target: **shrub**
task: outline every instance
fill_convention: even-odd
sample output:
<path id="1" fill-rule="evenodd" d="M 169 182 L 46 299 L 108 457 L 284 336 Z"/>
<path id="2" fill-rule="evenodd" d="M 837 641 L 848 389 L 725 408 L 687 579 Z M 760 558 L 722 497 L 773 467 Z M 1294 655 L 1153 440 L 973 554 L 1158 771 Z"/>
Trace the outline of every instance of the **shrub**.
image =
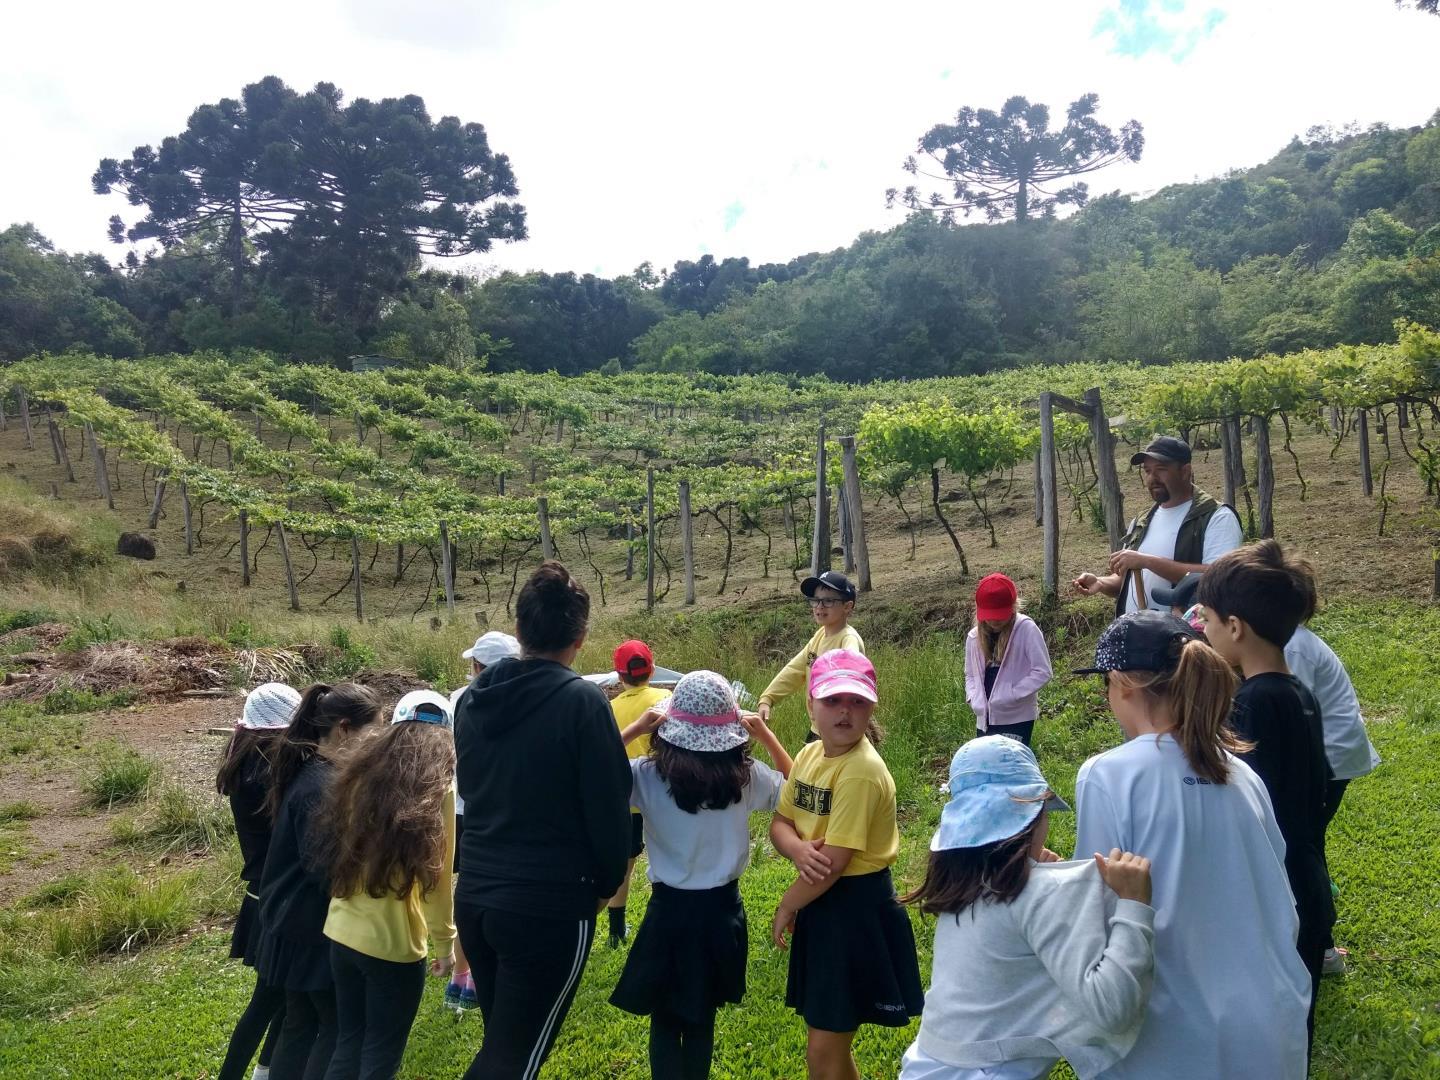
<path id="1" fill-rule="evenodd" d="M 82 618 L 74 626 L 71 632 L 60 644 L 60 648 L 72 651 L 78 651 L 90 645 L 120 640 L 127 636 L 123 628 L 113 615 L 106 614 L 96 619 Z"/>
<path id="2" fill-rule="evenodd" d="M 4 823 L 33 820 L 42 816 L 43 810 L 36 803 L 25 800 L 0 805 L 0 823 Z"/>
<path id="3" fill-rule="evenodd" d="M 85 791 L 96 804 L 108 807 L 138 800 L 148 791 L 154 779 L 156 770 L 154 763 L 132 749 L 122 748 L 103 756 L 96 770 L 85 783 Z"/>
<path id="4" fill-rule="evenodd" d="M 108 953 L 122 952 L 171 937 L 190 927 L 194 914 L 193 884 L 197 875 L 183 874 L 147 882 L 129 868 L 118 868 L 95 882 L 73 907 L 58 911 L 49 919 L 49 953 L 56 959 L 88 959 Z"/>
<path id="5" fill-rule="evenodd" d="M 94 712 L 114 708 L 120 708 L 134 703 L 140 697 L 137 690 L 129 688 L 98 694 L 82 688 L 72 687 L 59 687 L 46 695 L 41 702 L 41 711 L 48 715 L 62 715 Z"/>
<path id="6" fill-rule="evenodd" d="M 150 813 L 140 835 L 142 841 L 167 851 L 209 852 L 218 846 L 234 832 L 233 819 L 227 807 L 216 798 L 198 795 L 176 784 L 165 784 L 151 801 Z"/>

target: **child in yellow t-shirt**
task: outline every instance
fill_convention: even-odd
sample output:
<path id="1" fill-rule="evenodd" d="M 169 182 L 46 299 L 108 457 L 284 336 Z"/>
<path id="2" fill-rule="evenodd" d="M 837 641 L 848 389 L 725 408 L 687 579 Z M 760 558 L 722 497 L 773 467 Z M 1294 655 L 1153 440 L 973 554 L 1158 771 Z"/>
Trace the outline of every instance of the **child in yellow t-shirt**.
<path id="1" fill-rule="evenodd" d="M 613 667 L 625 689 L 610 702 L 617 724 L 622 732 L 649 709 L 670 696 L 670 692 L 648 686 L 654 671 L 653 655 L 647 644 L 638 640 L 629 640 L 618 646 L 613 657 Z M 637 858 L 644 851 L 643 820 L 639 810 L 632 807 L 631 819 L 632 833 L 630 855 L 624 880 L 616 894 L 607 903 L 610 948 L 617 948 L 627 938 L 626 911 L 631 878 Z M 644 734 L 626 746 L 627 755 L 632 759 L 647 757 L 650 747 L 650 737 Z"/>
<path id="2" fill-rule="evenodd" d="M 830 651 L 844 649 L 863 655 L 865 651 L 864 643 L 858 632 L 848 624 L 854 609 L 857 593 L 854 585 L 845 575 L 836 571 L 825 571 L 818 576 L 805 579 L 801 585 L 801 591 L 809 605 L 818 629 L 806 644 L 771 681 L 760 697 L 757 712 L 768 725 L 772 707 L 785 697 L 806 687 L 809 668 L 820 655 Z M 815 741 L 819 736 L 813 724 L 806 743 Z"/>
<path id="3" fill-rule="evenodd" d="M 923 994 L 910 921 L 896 899 L 890 869 L 899 851 L 894 781 L 866 733 L 878 701 L 874 668 L 862 654 L 841 648 L 816 657 L 809 674 L 809 707 L 819 738 L 798 752 L 769 831 L 776 849 L 795 864 L 799 876 L 782 897 L 772 923 L 772 940 L 786 949 L 786 931 L 791 934 L 786 1003 L 806 1019 L 808 1030 L 807 1061 L 811 1075 L 856 1075 L 851 1046 L 860 1023 L 900 1027 L 923 1010 Z"/>

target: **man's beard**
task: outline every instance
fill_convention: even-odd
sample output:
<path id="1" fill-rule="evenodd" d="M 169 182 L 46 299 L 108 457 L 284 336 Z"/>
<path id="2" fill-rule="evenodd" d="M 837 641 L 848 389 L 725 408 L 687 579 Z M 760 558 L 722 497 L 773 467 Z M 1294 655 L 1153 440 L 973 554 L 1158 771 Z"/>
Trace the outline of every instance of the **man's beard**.
<path id="1" fill-rule="evenodd" d="M 1155 502 L 1164 504 L 1170 500 L 1171 494 L 1168 488 L 1162 484 L 1152 484 L 1150 487 L 1150 492 Z"/>

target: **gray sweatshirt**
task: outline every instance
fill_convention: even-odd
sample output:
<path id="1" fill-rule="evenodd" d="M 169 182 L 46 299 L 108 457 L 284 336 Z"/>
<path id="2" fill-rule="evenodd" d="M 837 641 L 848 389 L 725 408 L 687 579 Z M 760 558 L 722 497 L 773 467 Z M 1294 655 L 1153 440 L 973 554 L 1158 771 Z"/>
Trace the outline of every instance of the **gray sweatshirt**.
<path id="1" fill-rule="evenodd" d="M 1134 1043 L 1143 1020 L 1153 977 L 1154 909 L 1139 902 L 1119 899 L 1104 883 L 1093 860 L 1032 864 L 1029 882 L 1013 904 L 980 903 L 960 915 L 939 915 L 936 929 L 932 985 L 927 993 L 917 1044 L 931 1058 L 959 1068 L 977 1068 L 1020 1059 L 1065 1057 L 1081 1078 L 1093 1076 L 1124 1056 Z"/>

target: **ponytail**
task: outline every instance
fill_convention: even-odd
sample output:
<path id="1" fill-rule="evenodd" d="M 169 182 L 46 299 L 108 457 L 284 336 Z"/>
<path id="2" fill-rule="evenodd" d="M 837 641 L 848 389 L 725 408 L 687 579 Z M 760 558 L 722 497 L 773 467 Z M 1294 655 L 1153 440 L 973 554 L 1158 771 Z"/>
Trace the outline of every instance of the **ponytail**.
<path id="1" fill-rule="evenodd" d="M 1200 778 L 1215 784 L 1226 784 L 1230 774 L 1225 752 L 1236 753 L 1248 751 L 1252 746 L 1240 739 L 1226 726 L 1236 685 L 1236 678 L 1229 664 L 1202 639 L 1177 639 L 1178 661 L 1173 671 L 1155 673 L 1111 672 L 1110 676 L 1163 701 L 1167 707 L 1174 725 L 1170 733 L 1180 746 L 1191 768 Z"/>
<path id="2" fill-rule="evenodd" d="M 277 742 L 271 761 L 271 785 L 267 800 L 267 809 L 272 821 L 277 818 L 286 793 L 305 764 L 314 757 L 327 735 L 334 730 L 347 725 L 352 729 L 362 728 L 379 719 L 381 714 L 379 702 L 367 688 L 350 682 L 332 685 L 316 683 L 304 691 L 291 723 Z"/>

